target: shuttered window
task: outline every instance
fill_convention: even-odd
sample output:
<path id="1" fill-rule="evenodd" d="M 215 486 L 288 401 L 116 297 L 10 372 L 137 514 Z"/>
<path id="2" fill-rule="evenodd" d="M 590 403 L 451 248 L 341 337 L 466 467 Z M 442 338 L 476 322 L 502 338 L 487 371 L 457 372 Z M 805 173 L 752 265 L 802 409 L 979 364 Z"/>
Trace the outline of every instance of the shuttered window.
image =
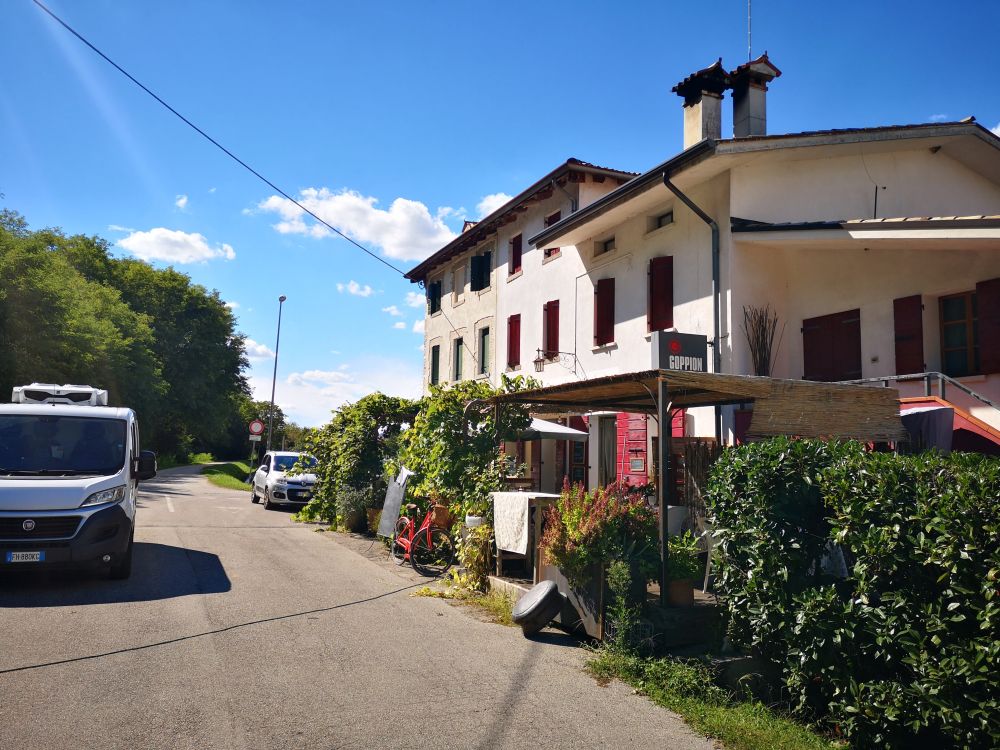
<path id="1" fill-rule="evenodd" d="M 542 335 L 544 355 L 548 358 L 554 358 L 558 356 L 559 346 L 559 301 L 555 300 L 543 304 L 543 330 Z"/>
<path id="2" fill-rule="evenodd" d="M 958 377 L 980 373 L 979 327 L 976 292 L 969 291 L 958 294 L 941 297 L 939 301 L 941 332 L 941 348 L 942 370 L 947 376 Z"/>
<path id="3" fill-rule="evenodd" d="M 478 291 L 489 288 L 490 283 L 492 256 L 492 251 L 488 251 L 476 256 L 471 257 L 470 270 L 470 291 Z"/>
<path id="4" fill-rule="evenodd" d="M 489 373 L 490 350 L 490 327 L 483 327 L 479 333 L 479 374 L 484 375 Z"/>
<path id="5" fill-rule="evenodd" d="M 430 377 L 430 381 L 431 385 L 435 385 L 439 383 L 440 353 L 440 345 L 431 346 Z"/>
<path id="6" fill-rule="evenodd" d="M 1000 373 L 1000 278 L 977 283 L 976 290 L 978 325 L 978 336 L 980 355 L 980 373 L 985 374 Z"/>
<path id="7" fill-rule="evenodd" d="M 925 371 L 923 344 L 923 307 L 920 294 L 907 297 L 895 299 L 893 303 L 896 374 L 901 375 L 920 373 Z"/>
<path id="8" fill-rule="evenodd" d="M 441 281 L 436 281 L 427 285 L 427 294 L 428 314 L 433 314 L 441 310 L 441 293 L 442 285 Z"/>
<path id="9" fill-rule="evenodd" d="M 508 317 L 507 326 L 507 368 L 519 367 L 520 363 L 520 348 L 521 326 L 520 315 L 513 315 Z"/>
<path id="10" fill-rule="evenodd" d="M 462 380 L 463 374 L 463 351 L 464 343 L 463 338 L 459 337 L 454 340 L 453 347 L 453 380 L 457 382 Z"/>
<path id="11" fill-rule="evenodd" d="M 600 346 L 614 342 L 615 282 L 614 278 L 600 279 L 595 287 L 594 324 L 594 346 Z"/>
<path id="12" fill-rule="evenodd" d="M 510 252 L 509 273 L 514 274 L 522 270 L 522 236 L 520 233 L 510 241 Z"/>
<path id="13" fill-rule="evenodd" d="M 860 310 L 857 309 L 804 320 L 802 329 L 804 369 L 803 379 L 828 382 L 858 379 L 862 377 L 860 331 Z"/>
<path id="14" fill-rule="evenodd" d="M 663 256 L 650 259 L 648 274 L 647 327 L 649 331 L 661 330 L 673 327 L 673 256 Z"/>
<path id="15" fill-rule="evenodd" d="M 555 224 L 561 220 L 561 212 L 558 211 L 545 218 L 544 222 L 545 228 Z M 560 254 L 561 248 L 549 248 L 544 251 L 544 257 L 547 258 L 555 256 Z"/>

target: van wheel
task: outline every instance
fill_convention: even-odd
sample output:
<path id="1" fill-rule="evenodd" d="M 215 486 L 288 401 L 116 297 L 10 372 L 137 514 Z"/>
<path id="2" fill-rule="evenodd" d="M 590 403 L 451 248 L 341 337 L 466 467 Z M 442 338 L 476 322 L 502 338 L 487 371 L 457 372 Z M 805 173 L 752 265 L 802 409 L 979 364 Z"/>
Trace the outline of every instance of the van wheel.
<path id="1" fill-rule="evenodd" d="M 132 570 L 133 548 L 134 531 L 133 529 L 126 551 L 120 561 L 112 565 L 109 572 L 109 578 L 113 580 L 124 580 L 129 578 Z"/>

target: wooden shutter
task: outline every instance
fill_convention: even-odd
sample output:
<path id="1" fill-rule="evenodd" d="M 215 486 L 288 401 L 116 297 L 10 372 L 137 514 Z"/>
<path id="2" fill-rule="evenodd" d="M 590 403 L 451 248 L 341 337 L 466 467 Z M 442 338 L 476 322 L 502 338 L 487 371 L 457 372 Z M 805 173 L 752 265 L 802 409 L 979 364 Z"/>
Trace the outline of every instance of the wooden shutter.
<path id="1" fill-rule="evenodd" d="M 673 256 L 661 256 L 650 260 L 648 273 L 647 326 L 649 332 L 673 327 Z"/>
<path id="2" fill-rule="evenodd" d="M 923 307 L 920 294 L 907 297 L 895 299 L 893 303 L 896 370 L 896 375 L 902 375 L 920 373 L 925 371 L 923 343 L 922 311 Z"/>
<path id="3" fill-rule="evenodd" d="M 543 306 L 543 334 L 544 350 L 547 357 L 555 357 L 559 349 L 559 300 L 547 302 Z"/>
<path id="4" fill-rule="evenodd" d="M 520 315 L 513 315 L 508 318 L 507 343 L 507 366 L 510 368 L 515 367 L 520 365 Z"/>
<path id="5" fill-rule="evenodd" d="M 522 235 L 519 234 L 511 240 L 511 254 L 509 268 L 509 272 L 513 274 L 521 270 L 522 264 Z"/>
<path id="6" fill-rule="evenodd" d="M 442 281 L 435 281 L 427 286 L 427 290 L 428 310 L 429 314 L 434 314 L 440 310 Z"/>
<path id="7" fill-rule="evenodd" d="M 829 382 L 861 378 L 860 309 L 838 313 L 804 320 L 802 329 L 804 374 L 802 379 Z"/>
<path id="8" fill-rule="evenodd" d="M 431 360 L 430 367 L 431 371 L 430 376 L 430 383 L 433 385 L 439 382 L 440 350 L 439 346 L 436 345 L 431 348 Z"/>
<path id="9" fill-rule="evenodd" d="M 594 322 L 594 346 L 600 346 L 614 342 L 615 278 L 600 279 L 595 287 Z"/>
<path id="10" fill-rule="evenodd" d="M 470 291 L 479 291 L 485 288 L 483 282 L 483 256 L 472 256 L 470 264 Z"/>
<path id="11" fill-rule="evenodd" d="M 978 343 L 980 363 L 979 372 L 983 374 L 1000 373 L 1000 278 L 979 282 L 976 286 L 976 306 L 978 322 L 978 330 L 974 343 Z"/>

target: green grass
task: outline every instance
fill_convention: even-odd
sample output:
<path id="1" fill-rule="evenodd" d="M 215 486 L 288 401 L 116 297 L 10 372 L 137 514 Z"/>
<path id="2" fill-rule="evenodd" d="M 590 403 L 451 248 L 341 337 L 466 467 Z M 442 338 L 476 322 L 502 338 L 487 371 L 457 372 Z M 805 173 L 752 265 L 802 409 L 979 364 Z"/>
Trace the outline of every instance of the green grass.
<path id="1" fill-rule="evenodd" d="M 511 595 L 504 592 L 492 590 L 485 593 L 458 588 L 439 589 L 425 586 L 416 590 L 412 595 L 417 596 L 433 597 L 453 600 L 476 608 L 489 617 L 491 621 L 502 625 L 513 626 L 512 613 L 514 601 Z"/>
<path id="2" fill-rule="evenodd" d="M 251 471 L 251 467 L 247 462 L 241 461 L 232 462 L 208 466 L 202 469 L 201 473 L 206 476 L 213 485 L 224 488 L 249 492 L 251 487 L 245 480 Z"/>
<path id="3" fill-rule="evenodd" d="M 846 746 L 825 738 L 758 702 L 736 700 L 726 691 L 712 683 L 710 674 L 704 666 L 667 659 L 646 658 L 602 648 L 588 664 L 588 670 L 598 679 L 620 679 L 651 699 L 655 703 L 678 714 L 699 733 L 719 740 L 727 750 L 832 750 Z"/>
<path id="4" fill-rule="evenodd" d="M 215 460 L 212 453 L 205 453 L 199 453 L 184 457 L 180 459 L 176 456 L 168 454 L 161 454 L 157 456 L 157 469 L 167 469 L 179 466 L 208 464 Z"/>

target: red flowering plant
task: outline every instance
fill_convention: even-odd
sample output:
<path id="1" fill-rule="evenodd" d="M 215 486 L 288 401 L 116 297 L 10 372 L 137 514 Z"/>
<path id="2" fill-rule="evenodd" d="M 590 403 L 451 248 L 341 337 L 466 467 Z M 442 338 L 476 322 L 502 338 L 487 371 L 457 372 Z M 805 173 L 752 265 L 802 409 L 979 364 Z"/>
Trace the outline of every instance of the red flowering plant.
<path id="1" fill-rule="evenodd" d="M 635 575 L 640 575 L 646 580 L 655 577 L 659 564 L 657 545 L 657 519 L 655 511 L 647 504 L 643 495 L 627 483 L 617 482 L 589 493 L 580 484 L 573 487 L 566 484 L 558 501 L 547 509 L 545 530 L 541 541 L 546 563 L 558 566 L 571 584 L 580 585 L 587 582 L 595 566 L 618 560 L 628 561 Z"/>

